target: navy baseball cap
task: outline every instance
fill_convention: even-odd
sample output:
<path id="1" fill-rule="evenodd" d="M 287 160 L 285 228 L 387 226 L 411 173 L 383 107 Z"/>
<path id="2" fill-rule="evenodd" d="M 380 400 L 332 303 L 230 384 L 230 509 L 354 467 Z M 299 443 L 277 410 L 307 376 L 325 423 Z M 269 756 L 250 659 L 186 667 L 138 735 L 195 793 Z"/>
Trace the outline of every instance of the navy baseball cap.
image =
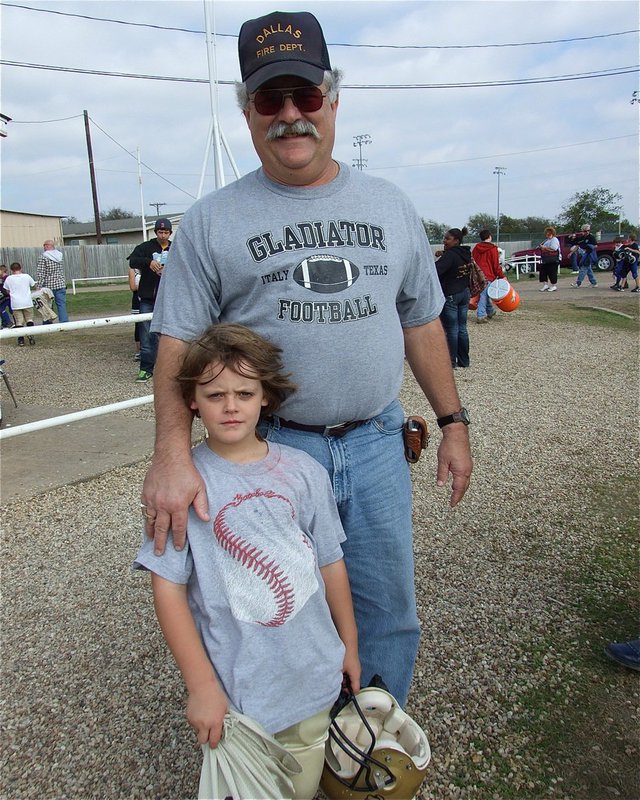
<path id="1" fill-rule="evenodd" d="M 155 221 L 154 231 L 163 230 L 172 231 L 172 225 L 170 220 L 166 218 L 160 218 Z"/>
<path id="2" fill-rule="evenodd" d="M 241 27 L 238 45 L 242 79 L 249 92 L 253 92 L 270 79 L 281 76 L 290 75 L 302 78 L 318 86 L 324 81 L 324 72 L 331 69 L 328 52 L 322 29 L 318 21 L 310 12 L 291 13 L 277 11 L 262 17 L 246 21 Z"/>

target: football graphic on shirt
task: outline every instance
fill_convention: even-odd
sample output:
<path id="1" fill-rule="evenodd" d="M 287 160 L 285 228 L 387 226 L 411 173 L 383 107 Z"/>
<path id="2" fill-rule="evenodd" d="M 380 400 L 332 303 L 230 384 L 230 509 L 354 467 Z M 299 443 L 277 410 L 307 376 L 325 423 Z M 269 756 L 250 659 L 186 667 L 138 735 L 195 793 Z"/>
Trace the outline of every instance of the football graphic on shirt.
<path id="1" fill-rule="evenodd" d="M 269 490 L 258 489 L 246 495 L 238 495 L 217 513 L 213 526 L 213 532 L 218 542 L 227 555 L 228 562 L 222 573 L 231 614 L 238 620 L 268 627 L 278 627 L 294 617 L 318 589 L 315 567 L 315 557 L 310 541 L 296 523 L 294 510 L 288 498 Z"/>
<path id="2" fill-rule="evenodd" d="M 293 278 L 296 283 L 306 289 L 320 293 L 334 293 L 342 291 L 353 285 L 360 275 L 358 267 L 346 259 L 328 254 L 310 256 L 297 265 L 293 274 Z"/>

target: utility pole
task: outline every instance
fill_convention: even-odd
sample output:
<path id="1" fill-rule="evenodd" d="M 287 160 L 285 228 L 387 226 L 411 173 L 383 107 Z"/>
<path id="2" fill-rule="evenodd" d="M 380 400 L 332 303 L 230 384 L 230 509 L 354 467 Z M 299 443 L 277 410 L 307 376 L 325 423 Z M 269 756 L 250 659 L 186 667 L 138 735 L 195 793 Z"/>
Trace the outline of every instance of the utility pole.
<path id="1" fill-rule="evenodd" d="M 362 170 L 366 164 L 367 160 L 362 158 L 362 146 L 371 143 L 372 139 L 369 134 L 364 134 L 362 135 L 357 135 L 353 137 L 354 141 L 353 146 L 359 148 L 359 159 L 353 159 L 352 166 L 356 167 L 360 170 Z"/>
<path id="2" fill-rule="evenodd" d="M 156 214 L 158 217 L 159 213 L 159 207 L 164 206 L 167 204 L 162 202 L 158 203 L 156 203 L 152 202 L 148 204 L 156 208 Z"/>
<path id="3" fill-rule="evenodd" d="M 497 204 L 496 227 L 496 244 L 498 245 L 500 241 L 500 177 L 506 173 L 506 168 L 498 166 L 496 166 L 493 173 L 497 175 Z"/>
<path id="4" fill-rule="evenodd" d="M 83 112 L 87 145 L 92 193 L 96 233 L 96 240 L 97 244 L 102 244 L 102 239 L 97 191 L 90 132 L 88 112 L 85 109 Z"/>

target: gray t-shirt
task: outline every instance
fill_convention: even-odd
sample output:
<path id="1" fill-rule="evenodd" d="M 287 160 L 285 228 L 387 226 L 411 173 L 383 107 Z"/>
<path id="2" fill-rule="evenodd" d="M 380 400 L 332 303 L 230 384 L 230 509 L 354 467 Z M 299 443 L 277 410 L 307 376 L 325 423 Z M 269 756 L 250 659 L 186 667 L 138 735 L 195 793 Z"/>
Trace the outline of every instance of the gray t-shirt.
<path id="1" fill-rule="evenodd" d="M 345 539 L 327 472 L 307 454 L 287 446 L 269 443 L 269 454 L 261 461 L 248 464 L 231 463 L 212 452 L 205 443 L 194 449 L 194 462 L 206 484 L 211 522 L 201 522 L 190 508 L 188 523 L 188 544 L 182 552 L 175 551 L 170 540 L 163 556 L 154 556 L 152 541 L 145 540 L 134 563 L 134 568 L 150 570 L 173 583 L 186 584 L 190 608 L 206 649 L 233 708 L 257 721 L 272 734 L 330 707 L 340 693 L 344 648 L 331 618 L 319 568 L 342 559 L 341 541 Z"/>
<path id="2" fill-rule="evenodd" d="M 188 341 L 217 321 L 243 323 L 282 348 L 284 365 L 300 389 L 284 402 L 279 413 L 283 418 L 306 424 L 335 424 L 374 417 L 399 395 L 403 374 L 403 328 L 422 325 L 438 318 L 444 302 L 431 250 L 421 221 L 407 197 L 394 185 L 341 164 L 338 178 L 323 186 L 298 188 L 273 183 L 259 170 L 197 201 L 184 216 L 173 242 L 155 306 L 152 330 Z"/>

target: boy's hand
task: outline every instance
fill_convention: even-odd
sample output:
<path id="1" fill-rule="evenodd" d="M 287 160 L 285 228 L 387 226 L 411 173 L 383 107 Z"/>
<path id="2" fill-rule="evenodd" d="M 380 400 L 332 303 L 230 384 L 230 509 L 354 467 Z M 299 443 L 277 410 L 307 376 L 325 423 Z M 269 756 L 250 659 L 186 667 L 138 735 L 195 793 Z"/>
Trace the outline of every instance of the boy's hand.
<path id="1" fill-rule="evenodd" d="M 216 748 L 221 738 L 224 718 L 228 710 L 228 700 L 216 683 L 210 683 L 189 692 L 186 714 L 188 722 L 197 734 L 197 739 L 200 746 L 208 743 L 211 748 Z"/>
<path id="2" fill-rule="evenodd" d="M 360 685 L 361 667 L 357 652 L 350 652 L 348 647 L 343 662 L 343 673 L 348 677 L 351 689 L 354 695 L 360 690 Z"/>

